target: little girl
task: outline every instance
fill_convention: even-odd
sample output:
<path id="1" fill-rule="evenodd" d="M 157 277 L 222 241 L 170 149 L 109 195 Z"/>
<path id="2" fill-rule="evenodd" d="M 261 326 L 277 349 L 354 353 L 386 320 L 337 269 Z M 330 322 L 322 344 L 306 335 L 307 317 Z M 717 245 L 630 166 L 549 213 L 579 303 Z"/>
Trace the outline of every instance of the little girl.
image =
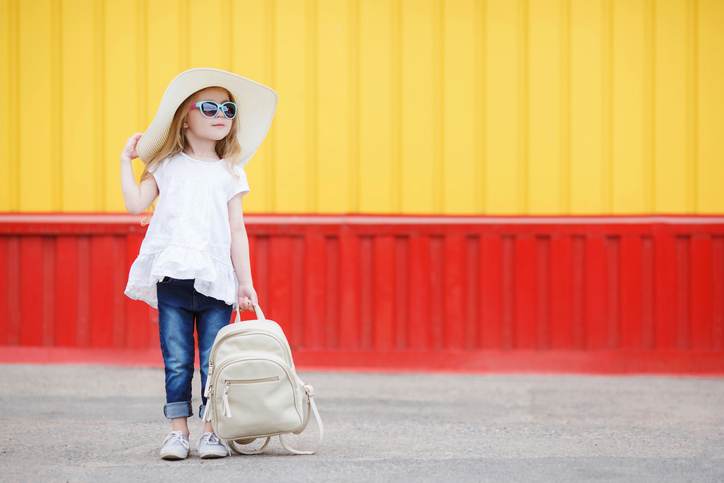
<path id="1" fill-rule="evenodd" d="M 249 190 L 244 167 L 266 136 L 276 108 L 277 94 L 268 87 L 227 71 L 208 68 L 194 68 L 183 72 L 173 79 L 164 94 L 156 115 L 146 131 L 132 135 L 121 153 L 122 190 L 127 210 L 132 213 L 142 213 L 158 195 L 158 204 L 140 248 L 139 254 L 130 268 L 125 294 L 130 298 L 144 301 L 158 310 L 159 335 L 165 370 L 166 403 L 163 408 L 165 417 L 171 421 L 171 430 L 162 443 L 160 454 L 163 459 L 183 459 L 189 456 L 189 433 L 187 418 L 193 415 L 191 403 L 191 384 L 194 371 L 194 326 L 198 336 L 201 388 L 205 387 L 210 348 L 218 331 L 227 324 L 234 309 L 252 310 L 258 299 L 252 283 L 247 235 L 243 221 L 242 198 Z M 198 455 L 204 459 L 230 455 L 229 446 L 214 433 L 208 421 L 198 442 Z M 135 184 L 130 161 L 139 156 L 145 164 L 140 183 Z M 206 400 L 202 393 L 199 417 L 203 416 Z"/>

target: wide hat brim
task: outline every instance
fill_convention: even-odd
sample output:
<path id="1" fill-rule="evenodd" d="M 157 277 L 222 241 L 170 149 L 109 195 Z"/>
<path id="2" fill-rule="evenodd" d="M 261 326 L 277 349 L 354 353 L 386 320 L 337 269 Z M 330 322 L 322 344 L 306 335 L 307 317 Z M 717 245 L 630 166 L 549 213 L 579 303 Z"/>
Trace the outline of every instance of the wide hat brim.
<path id="1" fill-rule="evenodd" d="M 274 90 L 262 84 L 231 72 L 214 68 L 193 68 L 182 72 L 172 80 L 163 95 L 158 109 L 152 121 L 139 140 L 136 147 L 139 156 L 145 163 L 149 162 L 162 146 L 168 133 L 174 115 L 180 104 L 196 91 L 209 87 L 218 86 L 225 88 L 231 92 L 237 102 L 237 135 L 242 151 L 241 164 L 245 164 L 257 150 L 266 136 L 275 113 L 278 97 Z"/>

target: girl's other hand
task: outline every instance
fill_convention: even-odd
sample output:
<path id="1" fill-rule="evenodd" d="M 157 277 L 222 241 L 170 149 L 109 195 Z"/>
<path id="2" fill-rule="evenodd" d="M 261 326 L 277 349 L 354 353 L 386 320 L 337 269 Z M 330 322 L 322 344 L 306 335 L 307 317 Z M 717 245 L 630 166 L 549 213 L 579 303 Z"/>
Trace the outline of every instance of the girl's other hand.
<path id="1" fill-rule="evenodd" d="M 128 140 L 121 154 L 121 159 L 130 161 L 138 157 L 138 154 L 136 150 L 136 146 L 139 139 L 142 137 L 143 133 L 134 133 Z"/>
<path id="2" fill-rule="evenodd" d="M 253 305 L 256 304 L 258 305 L 258 299 L 253 284 L 240 284 L 238 291 L 238 304 L 240 310 L 247 310 L 254 311 Z"/>

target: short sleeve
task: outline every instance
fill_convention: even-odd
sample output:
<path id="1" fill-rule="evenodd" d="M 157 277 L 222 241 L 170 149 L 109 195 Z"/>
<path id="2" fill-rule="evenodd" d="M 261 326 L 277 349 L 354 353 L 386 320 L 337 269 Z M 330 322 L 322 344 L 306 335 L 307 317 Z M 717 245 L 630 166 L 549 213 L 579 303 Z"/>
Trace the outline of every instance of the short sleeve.
<path id="1" fill-rule="evenodd" d="M 153 166 L 148 168 L 148 170 L 154 177 L 159 188 L 163 185 L 163 177 L 164 169 L 166 162 L 166 158 L 157 163 Z"/>
<path id="2" fill-rule="evenodd" d="M 232 179 L 231 185 L 229 193 L 227 197 L 227 202 L 236 195 L 243 192 L 249 192 L 250 190 L 248 183 L 247 177 L 244 169 L 242 165 L 237 165 L 233 167 L 234 171 L 238 177 L 238 179 L 235 175 Z"/>

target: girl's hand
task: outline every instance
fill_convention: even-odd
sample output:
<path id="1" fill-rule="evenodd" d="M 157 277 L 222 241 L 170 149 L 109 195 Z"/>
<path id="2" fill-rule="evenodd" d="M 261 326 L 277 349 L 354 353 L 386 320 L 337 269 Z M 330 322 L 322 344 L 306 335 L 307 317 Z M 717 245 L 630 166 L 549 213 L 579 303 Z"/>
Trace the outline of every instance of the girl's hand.
<path id="1" fill-rule="evenodd" d="M 136 146 L 139 139 L 142 137 L 143 133 L 134 133 L 128 140 L 121 154 L 121 159 L 130 161 L 138 157 L 138 154 L 136 150 Z"/>
<path id="2" fill-rule="evenodd" d="M 239 284 L 238 295 L 238 304 L 240 310 L 247 310 L 254 311 L 253 304 L 258 304 L 258 299 L 253 284 L 249 283 Z"/>

